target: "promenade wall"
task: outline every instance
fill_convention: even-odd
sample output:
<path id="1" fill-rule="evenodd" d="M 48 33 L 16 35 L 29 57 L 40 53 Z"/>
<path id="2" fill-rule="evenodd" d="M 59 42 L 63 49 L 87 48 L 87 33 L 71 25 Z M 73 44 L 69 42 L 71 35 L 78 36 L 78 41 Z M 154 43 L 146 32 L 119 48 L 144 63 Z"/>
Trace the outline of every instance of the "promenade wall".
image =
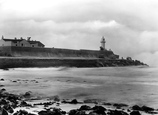
<path id="1" fill-rule="evenodd" d="M 102 56 L 103 57 L 109 58 L 108 57 L 111 59 L 112 58 L 117 58 L 119 57 L 112 52 L 113 51 L 108 51 L 86 50 L 77 50 L 69 49 L 53 48 L 37 48 L 23 47 L 19 47 L 11 46 L 13 47 L 6 46 L 4 47 L 0 47 L 0 52 L 7 55 L 15 57 L 81 57 L 98 58 Z"/>

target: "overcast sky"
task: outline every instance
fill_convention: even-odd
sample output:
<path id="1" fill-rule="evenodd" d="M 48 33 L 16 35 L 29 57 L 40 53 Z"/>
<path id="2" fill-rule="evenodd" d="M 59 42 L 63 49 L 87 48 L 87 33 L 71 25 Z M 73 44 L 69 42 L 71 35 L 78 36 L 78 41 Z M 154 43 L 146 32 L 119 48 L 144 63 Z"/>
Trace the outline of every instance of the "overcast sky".
<path id="1" fill-rule="evenodd" d="M 158 0 L 0 0 L 0 35 L 4 35 L 5 38 L 24 37 L 30 36 L 35 40 L 39 40 L 46 45 L 46 47 L 70 48 L 79 49 L 89 49 L 98 50 L 100 45 L 101 36 L 105 36 L 106 42 L 107 40 L 106 47 L 108 49 L 112 49 L 114 53 L 118 54 L 122 57 L 130 56 L 135 59 L 138 59 L 147 63 L 150 65 L 158 65 L 158 5 Z"/>

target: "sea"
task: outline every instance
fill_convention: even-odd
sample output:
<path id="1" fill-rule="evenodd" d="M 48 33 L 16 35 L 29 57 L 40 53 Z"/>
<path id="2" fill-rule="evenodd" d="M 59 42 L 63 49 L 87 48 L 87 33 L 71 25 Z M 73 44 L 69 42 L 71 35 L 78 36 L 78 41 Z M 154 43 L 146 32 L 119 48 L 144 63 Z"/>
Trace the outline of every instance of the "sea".
<path id="1" fill-rule="evenodd" d="M 0 70 L 0 89 L 4 88 L 8 92 L 21 95 L 27 92 L 32 93 L 35 97 L 44 98 L 50 98 L 58 95 L 62 99 L 69 99 L 86 100 L 90 99 L 109 103 L 122 103 L 130 105 L 144 105 L 156 108 L 158 108 L 158 67 L 134 66 L 130 66 L 128 67 L 112 67 L 90 68 L 77 68 L 61 67 L 53 68 L 55 67 L 47 68 L 14 68 L 7 70 Z"/>

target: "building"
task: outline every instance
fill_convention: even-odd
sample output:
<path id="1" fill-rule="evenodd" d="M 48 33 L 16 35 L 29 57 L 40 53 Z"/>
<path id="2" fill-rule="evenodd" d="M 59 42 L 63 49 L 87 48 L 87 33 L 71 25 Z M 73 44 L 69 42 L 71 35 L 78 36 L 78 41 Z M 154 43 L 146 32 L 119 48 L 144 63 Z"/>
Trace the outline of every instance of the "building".
<path id="1" fill-rule="evenodd" d="M 42 48 L 46 46 L 39 41 L 35 41 L 31 40 L 30 41 L 31 37 L 28 37 L 27 40 L 22 38 L 22 37 L 19 39 L 18 39 L 15 37 L 14 39 L 10 39 L 4 38 L 2 35 L 2 39 L 0 41 L 0 46 L 10 46 L 25 47 L 31 47 Z"/>
<path id="2" fill-rule="evenodd" d="M 105 44 L 106 42 L 104 36 L 103 36 L 101 40 L 101 48 L 100 46 L 101 50 L 105 50 Z"/>

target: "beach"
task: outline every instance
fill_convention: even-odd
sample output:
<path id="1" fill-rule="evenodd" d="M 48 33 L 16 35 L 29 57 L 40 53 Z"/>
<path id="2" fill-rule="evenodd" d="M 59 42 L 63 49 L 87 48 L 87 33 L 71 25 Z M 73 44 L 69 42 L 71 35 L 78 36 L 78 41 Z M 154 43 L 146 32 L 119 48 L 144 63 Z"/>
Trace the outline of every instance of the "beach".
<path id="1" fill-rule="evenodd" d="M 66 67 L 50 68 L 14 68 L 7 70 L 0 70 L 1 81 L 0 82 L 1 88 L 4 88 L 7 92 L 21 96 L 29 94 L 29 98 L 25 98 L 26 101 L 33 104 L 41 102 L 41 103 L 48 102 L 53 101 L 51 100 L 57 99 L 61 104 L 54 103 L 50 106 L 56 106 L 64 110 L 68 111 L 72 109 L 77 109 L 86 102 L 90 103 L 89 106 L 94 106 L 98 104 L 106 105 L 106 103 L 110 103 L 112 108 L 114 107 L 113 104 L 123 104 L 127 105 L 131 107 L 135 105 L 144 106 L 148 106 L 154 108 L 158 108 L 158 90 L 157 92 L 158 84 L 157 86 L 158 81 L 157 74 L 158 76 L 157 68 L 153 67 L 131 66 L 127 67 L 118 67 L 96 68 L 70 68 Z M 70 102 L 75 99 L 80 103 L 73 105 Z M 65 104 L 61 103 L 63 100 L 67 100 Z"/>

